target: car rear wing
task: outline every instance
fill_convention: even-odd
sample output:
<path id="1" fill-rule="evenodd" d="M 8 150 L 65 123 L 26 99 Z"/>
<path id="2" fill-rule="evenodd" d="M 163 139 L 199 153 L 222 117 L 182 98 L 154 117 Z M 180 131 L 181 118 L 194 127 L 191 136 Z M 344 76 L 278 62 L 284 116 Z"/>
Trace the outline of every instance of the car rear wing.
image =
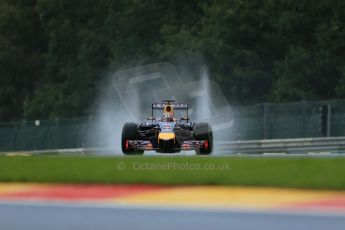
<path id="1" fill-rule="evenodd" d="M 175 101 L 173 100 L 163 100 L 163 102 L 161 103 L 153 103 L 152 106 L 152 117 L 154 117 L 154 111 L 157 110 L 162 110 L 168 105 L 172 106 L 174 110 L 185 110 L 187 116 L 182 119 L 183 120 L 189 120 L 188 109 L 188 104 L 184 103 L 175 103 Z"/>
<path id="2" fill-rule="evenodd" d="M 163 108 L 167 105 L 171 105 L 172 106 L 174 110 L 188 110 L 188 104 L 182 103 L 156 103 L 152 104 L 152 109 L 154 110 L 158 110 L 165 109 Z"/>

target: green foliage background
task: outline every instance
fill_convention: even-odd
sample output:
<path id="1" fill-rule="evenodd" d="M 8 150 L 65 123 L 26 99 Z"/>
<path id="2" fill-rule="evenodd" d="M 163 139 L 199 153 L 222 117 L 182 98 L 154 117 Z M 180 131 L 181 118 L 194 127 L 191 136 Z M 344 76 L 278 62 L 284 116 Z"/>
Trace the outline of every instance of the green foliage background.
<path id="1" fill-rule="evenodd" d="M 341 98 L 345 97 L 345 2 L 340 0 L 317 0 L 313 1 L 301 0 L 189 0 L 181 1 L 167 0 L 163 1 L 153 0 L 0 0 L 0 121 L 23 119 L 84 116 L 90 114 L 90 106 L 95 99 L 98 85 L 110 73 L 120 69 L 163 61 L 187 65 L 206 65 L 209 69 L 211 78 L 219 83 L 231 104 L 239 105 L 263 102 L 280 102 L 302 100 L 315 100 Z"/>

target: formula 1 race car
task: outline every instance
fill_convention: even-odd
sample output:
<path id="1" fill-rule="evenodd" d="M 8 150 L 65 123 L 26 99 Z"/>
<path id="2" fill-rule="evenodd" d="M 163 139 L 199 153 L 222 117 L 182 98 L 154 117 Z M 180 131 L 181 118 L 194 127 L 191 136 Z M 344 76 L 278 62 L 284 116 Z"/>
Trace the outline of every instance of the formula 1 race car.
<path id="1" fill-rule="evenodd" d="M 152 112 L 151 117 L 147 118 L 147 122 L 135 123 L 125 123 L 122 132 L 122 150 L 125 155 L 142 155 L 146 151 L 150 151 L 152 150 L 161 153 L 177 153 L 183 150 L 195 150 L 197 155 L 207 155 L 211 154 L 213 147 L 213 136 L 211 126 L 207 123 L 193 123 L 189 121 L 188 112 L 188 104 L 177 103 L 173 100 L 165 100 L 161 103 L 156 103 L 152 104 Z M 155 115 L 158 110 L 161 116 L 160 118 L 156 118 Z"/>

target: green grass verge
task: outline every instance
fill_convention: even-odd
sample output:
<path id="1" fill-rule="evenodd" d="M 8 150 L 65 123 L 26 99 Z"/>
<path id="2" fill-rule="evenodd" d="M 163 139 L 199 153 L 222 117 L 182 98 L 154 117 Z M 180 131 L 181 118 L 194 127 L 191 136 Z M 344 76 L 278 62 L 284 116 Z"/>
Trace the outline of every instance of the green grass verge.
<path id="1" fill-rule="evenodd" d="M 179 185 L 231 185 L 254 186 L 268 186 L 301 188 L 345 190 L 345 158 L 257 158 L 235 157 L 186 157 L 180 156 L 158 157 L 84 157 L 71 156 L 9 157 L 1 156 L 0 161 L 0 182 L 42 182 L 65 183 L 112 183 L 131 184 L 135 183 L 148 184 Z"/>

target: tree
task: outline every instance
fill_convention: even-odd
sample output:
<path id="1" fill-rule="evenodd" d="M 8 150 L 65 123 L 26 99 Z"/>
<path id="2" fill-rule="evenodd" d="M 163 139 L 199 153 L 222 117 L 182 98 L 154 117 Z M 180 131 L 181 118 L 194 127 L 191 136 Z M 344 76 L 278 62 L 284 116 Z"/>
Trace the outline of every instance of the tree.
<path id="1" fill-rule="evenodd" d="M 37 13 L 35 10 L 36 1 L 19 1 L 1 0 L 0 3 L 0 120 L 7 121 L 22 118 L 23 113 L 24 101 L 30 96 L 35 85 L 38 79 L 42 77 L 42 70 L 43 62 L 41 54 L 45 47 L 45 40 L 40 25 Z"/>
<path id="2" fill-rule="evenodd" d="M 111 9 L 110 1 L 106 0 L 100 1 L 81 0 L 77 1 L 59 0 L 38 0 L 38 8 L 42 24 L 49 41 L 49 45 L 47 51 L 44 55 L 46 63 L 44 73 L 44 78 L 40 79 L 39 85 L 35 89 L 33 96 L 27 102 L 25 108 L 25 116 L 28 118 L 61 117 L 85 116 L 89 113 L 90 103 L 95 97 L 96 86 L 102 77 L 106 75 L 106 71 L 109 64 L 111 54 L 110 49 L 110 34 L 106 31 L 109 9 Z"/>
<path id="3" fill-rule="evenodd" d="M 343 27 L 338 27 L 343 24 L 345 4 L 340 1 L 316 1 L 311 5 L 306 1 L 297 1 L 292 4 L 286 4 L 282 3 L 278 5 L 283 13 L 279 16 L 274 25 L 280 37 L 286 37 L 283 47 L 285 47 L 284 57 L 275 61 L 274 75 L 275 81 L 271 94 L 271 99 L 275 101 L 308 100 L 316 100 L 336 98 L 339 93 L 339 82 L 342 77 L 341 67 L 344 65 L 344 52 L 345 45 L 344 40 L 345 36 Z"/>
<path id="4" fill-rule="evenodd" d="M 272 68 L 272 60 L 276 55 L 277 50 L 275 49 L 274 44 L 268 42 L 271 37 L 270 12 L 270 5 L 268 1 L 214 1 L 212 5 L 207 10 L 207 20 L 204 21 L 203 34 L 205 38 L 204 45 L 204 52 L 210 67 L 210 71 L 215 79 L 219 82 L 232 104 L 245 104 L 258 102 L 264 100 L 271 88 Z"/>

